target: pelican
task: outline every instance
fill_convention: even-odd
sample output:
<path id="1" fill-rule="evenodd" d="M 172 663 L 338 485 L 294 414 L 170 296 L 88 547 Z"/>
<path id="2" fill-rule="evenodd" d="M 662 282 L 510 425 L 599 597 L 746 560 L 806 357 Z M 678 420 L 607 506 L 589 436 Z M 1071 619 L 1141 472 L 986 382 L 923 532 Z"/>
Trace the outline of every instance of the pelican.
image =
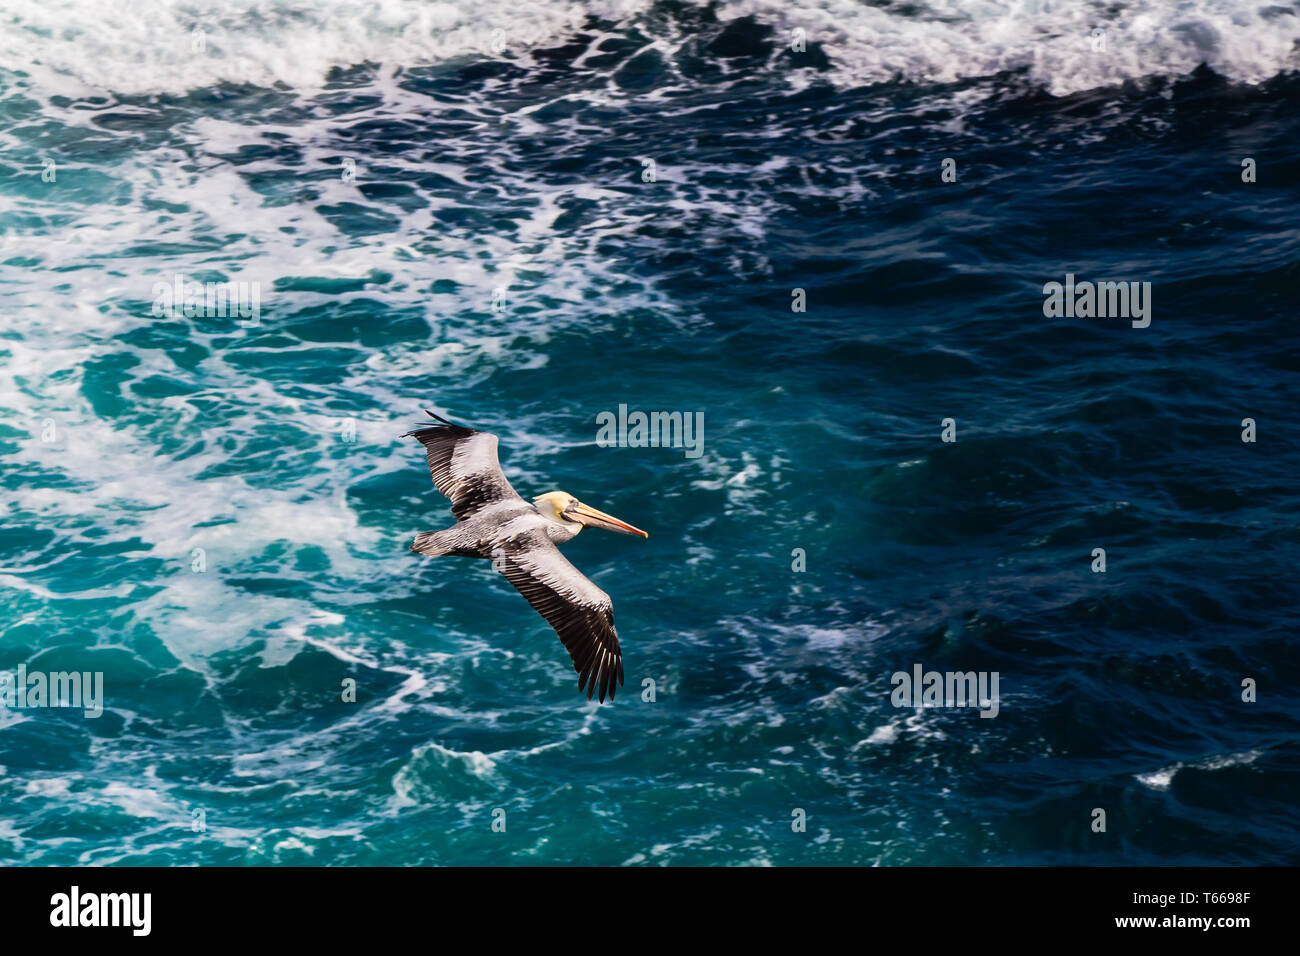
<path id="1" fill-rule="evenodd" d="M 414 437 L 425 446 L 427 463 L 436 489 L 450 501 L 457 523 L 449 528 L 417 534 L 410 550 L 428 556 L 453 555 L 489 559 L 556 632 L 571 657 L 588 700 L 596 693 L 601 704 L 623 684 L 623 665 L 610 598 L 562 556 L 556 544 L 569 541 L 587 526 L 648 538 L 648 533 L 587 505 L 564 491 L 552 491 L 525 502 L 506 479 L 497 458 L 498 436 L 456 424 L 426 409 L 432 420 L 400 437 Z"/>

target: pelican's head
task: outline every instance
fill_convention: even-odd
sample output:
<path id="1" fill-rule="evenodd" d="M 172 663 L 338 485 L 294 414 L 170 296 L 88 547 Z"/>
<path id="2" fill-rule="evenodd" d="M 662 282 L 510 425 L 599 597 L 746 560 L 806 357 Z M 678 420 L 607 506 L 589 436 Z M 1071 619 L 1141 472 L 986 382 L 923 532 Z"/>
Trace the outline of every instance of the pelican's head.
<path id="1" fill-rule="evenodd" d="M 572 495 L 562 491 L 553 491 L 534 498 L 533 503 L 543 517 L 565 524 L 576 524 L 580 527 L 591 526 L 633 535 L 648 537 L 648 533 L 582 503 Z"/>

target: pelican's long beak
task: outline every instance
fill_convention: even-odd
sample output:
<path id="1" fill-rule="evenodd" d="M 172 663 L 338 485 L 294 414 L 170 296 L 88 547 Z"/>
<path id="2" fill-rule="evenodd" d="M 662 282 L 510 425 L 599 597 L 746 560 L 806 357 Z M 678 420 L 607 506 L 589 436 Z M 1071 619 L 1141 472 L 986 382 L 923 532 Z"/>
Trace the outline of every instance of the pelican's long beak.
<path id="1" fill-rule="evenodd" d="M 599 527 L 609 530 L 632 535 L 637 535 L 648 538 L 648 533 L 596 509 L 582 503 L 578 502 L 571 506 L 570 513 L 581 517 L 577 519 L 584 525 Z"/>

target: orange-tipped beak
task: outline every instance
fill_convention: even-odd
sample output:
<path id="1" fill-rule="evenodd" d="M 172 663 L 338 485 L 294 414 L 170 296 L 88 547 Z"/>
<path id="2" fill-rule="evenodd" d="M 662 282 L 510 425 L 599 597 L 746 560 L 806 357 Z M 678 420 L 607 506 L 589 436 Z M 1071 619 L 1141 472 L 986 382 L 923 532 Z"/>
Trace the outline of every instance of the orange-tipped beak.
<path id="1" fill-rule="evenodd" d="M 648 539 L 648 533 L 596 509 L 579 502 L 571 506 L 570 513 L 579 516 L 578 520 L 585 526 L 593 526 L 632 535 L 638 535 Z"/>

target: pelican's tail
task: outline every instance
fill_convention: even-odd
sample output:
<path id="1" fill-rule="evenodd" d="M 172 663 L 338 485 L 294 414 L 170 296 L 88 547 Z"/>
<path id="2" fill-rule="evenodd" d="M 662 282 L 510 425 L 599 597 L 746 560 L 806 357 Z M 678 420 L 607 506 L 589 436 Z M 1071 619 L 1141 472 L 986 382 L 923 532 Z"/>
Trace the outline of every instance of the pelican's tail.
<path id="1" fill-rule="evenodd" d="M 438 556 L 452 553 L 455 549 L 454 543 L 446 539 L 441 531 L 431 531 L 418 534 L 413 541 L 410 547 L 411 551 L 429 556 Z"/>

